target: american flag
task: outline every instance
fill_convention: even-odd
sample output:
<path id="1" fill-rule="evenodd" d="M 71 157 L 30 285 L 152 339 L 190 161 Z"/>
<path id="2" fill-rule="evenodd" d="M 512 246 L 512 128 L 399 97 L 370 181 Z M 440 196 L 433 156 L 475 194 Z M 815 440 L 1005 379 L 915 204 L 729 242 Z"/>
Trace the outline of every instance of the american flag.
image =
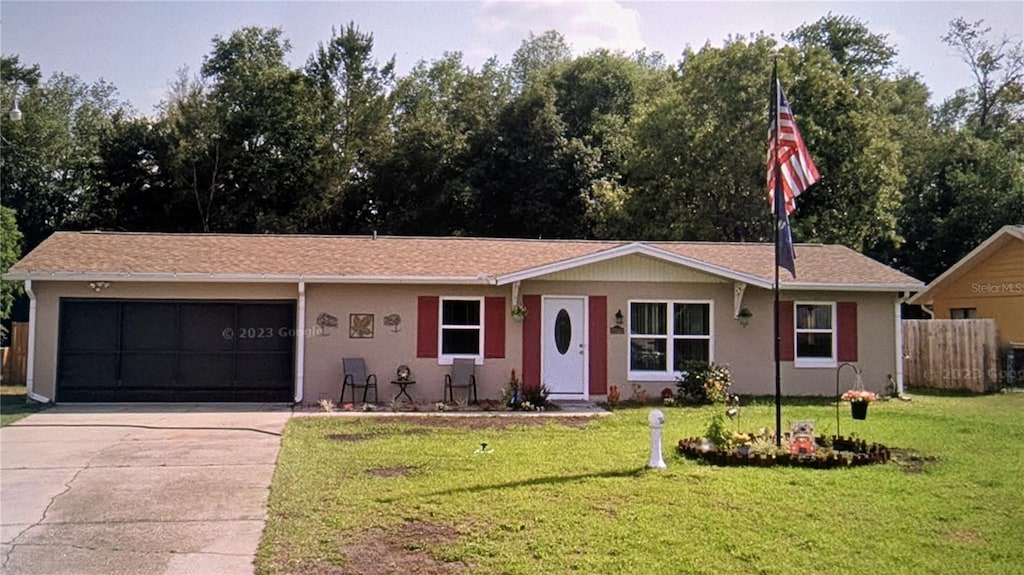
<path id="1" fill-rule="evenodd" d="M 774 214 L 774 203 L 776 188 L 776 172 L 781 177 L 781 190 L 785 199 L 785 213 L 788 217 L 796 208 L 795 198 L 820 179 L 819 174 L 798 130 L 792 111 L 783 93 L 781 82 L 776 78 L 776 87 L 777 101 L 771 105 L 769 123 L 768 178 L 769 200 Z M 778 161 L 778 171 L 774 164 Z"/>

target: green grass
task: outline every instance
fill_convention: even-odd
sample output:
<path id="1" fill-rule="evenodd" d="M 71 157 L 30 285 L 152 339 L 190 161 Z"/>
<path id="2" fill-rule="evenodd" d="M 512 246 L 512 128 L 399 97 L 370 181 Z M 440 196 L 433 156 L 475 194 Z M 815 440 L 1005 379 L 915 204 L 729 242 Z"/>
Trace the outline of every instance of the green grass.
<path id="1" fill-rule="evenodd" d="M 666 471 L 646 470 L 649 409 L 626 409 L 577 429 L 553 423 L 493 430 L 426 427 L 411 419 L 294 418 L 287 426 L 270 497 L 268 521 L 257 559 L 258 573 L 373 572 L 412 571 L 410 560 L 423 573 L 442 573 L 447 566 L 465 573 L 1017 573 L 1024 564 L 1024 393 L 978 397 L 915 396 L 914 402 L 872 403 L 867 421 L 850 420 L 848 406 L 842 405 L 842 432 L 939 459 L 914 474 L 895 464 L 841 470 L 720 468 L 684 460 L 674 453 L 677 439 L 702 434 L 711 408 L 665 408 Z M 835 432 L 835 407 L 815 401 L 784 402 L 783 420 L 815 419 L 818 431 Z M 773 424 L 773 406 L 764 403 L 745 407 L 739 423 L 746 431 Z M 379 478 L 368 470 L 411 467 L 409 475 Z M 426 524 L 449 534 L 438 539 L 418 536 Z M 358 434 L 359 441 L 340 442 L 324 439 L 331 434 Z M 495 449 L 492 455 L 473 454 L 483 440 Z M 366 570 L 367 553 L 377 553 L 378 570 Z"/>
<path id="2" fill-rule="evenodd" d="M 9 386 L 5 385 L 0 387 L 0 427 L 7 426 L 21 419 L 46 407 L 44 405 L 33 402 L 29 402 L 26 397 L 26 388 L 23 386 Z"/>

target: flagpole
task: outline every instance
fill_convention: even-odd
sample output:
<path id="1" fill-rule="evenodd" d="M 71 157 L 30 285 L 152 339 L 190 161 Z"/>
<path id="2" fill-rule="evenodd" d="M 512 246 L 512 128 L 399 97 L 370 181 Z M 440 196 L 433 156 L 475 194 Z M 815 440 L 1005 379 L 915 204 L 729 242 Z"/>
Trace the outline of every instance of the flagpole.
<path id="1" fill-rule="evenodd" d="M 778 160 L 779 148 L 779 96 L 777 72 L 777 60 L 780 54 L 776 52 L 771 55 L 773 63 L 770 110 L 773 145 L 773 158 L 772 158 L 774 177 L 773 204 L 774 252 L 774 281 L 773 285 L 774 303 L 774 348 L 775 370 L 775 415 L 776 443 L 777 447 L 781 446 L 782 429 L 781 424 L 781 366 L 780 362 L 781 350 L 780 313 L 779 270 L 780 210 L 785 208 L 781 197 L 781 185 L 780 168 Z"/>

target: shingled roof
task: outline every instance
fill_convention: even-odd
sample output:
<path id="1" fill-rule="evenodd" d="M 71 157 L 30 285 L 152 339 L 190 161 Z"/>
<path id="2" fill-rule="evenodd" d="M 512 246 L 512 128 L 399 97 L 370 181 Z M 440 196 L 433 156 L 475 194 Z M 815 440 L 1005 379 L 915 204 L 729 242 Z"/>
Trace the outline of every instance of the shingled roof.
<path id="1" fill-rule="evenodd" d="M 141 280 L 304 281 L 386 283 L 391 282 L 504 284 L 630 254 L 658 258 L 734 280 L 769 286 L 773 279 L 773 246 L 766 243 L 636 242 L 457 238 L 279 235 L 183 234 L 86 232 L 57 232 L 11 268 L 7 279 L 69 280 L 132 279 Z M 799 278 L 792 278 L 784 271 L 782 285 L 793 288 L 834 288 L 911 290 L 921 287 L 921 282 L 847 248 L 833 245 L 797 244 L 796 249 Z"/>

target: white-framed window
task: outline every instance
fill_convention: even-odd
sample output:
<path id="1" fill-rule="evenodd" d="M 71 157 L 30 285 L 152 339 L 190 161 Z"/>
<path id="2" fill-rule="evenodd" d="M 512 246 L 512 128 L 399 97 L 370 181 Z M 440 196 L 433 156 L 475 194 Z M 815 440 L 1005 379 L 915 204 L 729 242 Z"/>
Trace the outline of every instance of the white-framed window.
<path id="1" fill-rule="evenodd" d="M 454 358 L 473 358 L 477 364 L 482 363 L 484 343 L 484 318 L 483 311 L 484 297 L 441 297 L 439 303 L 439 360 L 439 364 L 451 364 Z"/>
<path id="2" fill-rule="evenodd" d="M 795 367 L 835 367 L 837 363 L 837 329 L 836 306 L 834 302 L 796 302 L 794 306 L 794 323 Z"/>
<path id="3" fill-rule="evenodd" d="M 640 381 L 670 381 L 675 379 L 681 363 L 690 360 L 713 362 L 713 301 L 647 301 L 637 300 L 629 302 L 629 379 Z"/>

